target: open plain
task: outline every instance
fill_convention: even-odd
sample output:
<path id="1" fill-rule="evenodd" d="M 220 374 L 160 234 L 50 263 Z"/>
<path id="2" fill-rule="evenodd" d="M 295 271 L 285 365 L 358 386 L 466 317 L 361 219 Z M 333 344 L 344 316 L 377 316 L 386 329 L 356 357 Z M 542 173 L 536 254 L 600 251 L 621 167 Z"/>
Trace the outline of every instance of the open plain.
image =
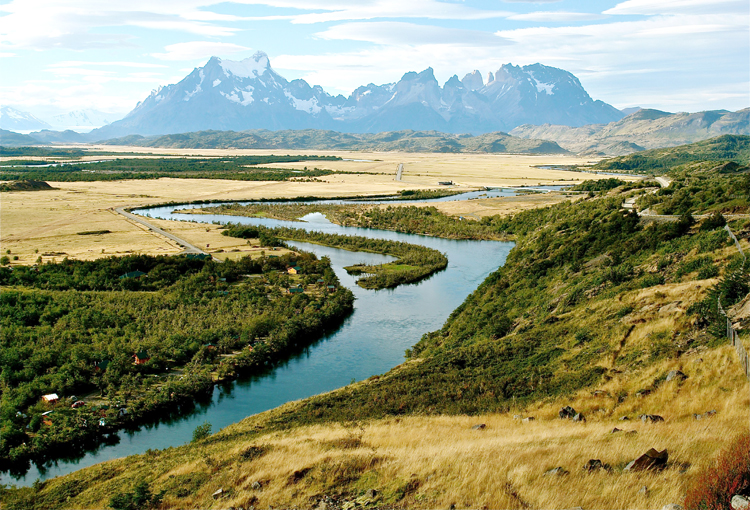
<path id="1" fill-rule="evenodd" d="M 309 181 L 275 181 L 271 182 L 165 178 L 150 180 L 75 182 L 50 182 L 54 190 L 3 193 L 0 202 L 0 241 L 3 251 L 19 258 L 12 263 L 28 264 L 67 257 L 85 259 L 132 253 L 155 254 L 174 254 L 183 250 L 177 244 L 117 214 L 113 208 L 209 200 L 234 200 L 307 196 L 328 197 L 387 194 L 406 189 L 435 189 L 439 182 L 452 181 L 454 190 L 470 190 L 485 186 L 533 186 L 541 184 L 575 184 L 584 180 L 602 178 L 607 176 L 550 168 L 587 163 L 580 159 L 563 156 L 529 156 L 470 154 L 354 153 L 330 152 L 345 159 L 338 161 L 313 162 L 317 166 L 348 172 L 364 172 L 334 174 Z M 527 208 L 544 206 L 568 199 L 564 194 L 550 193 L 460 202 L 443 202 L 433 204 L 445 213 L 476 218 L 494 214 L 510 214 Z M 179 224 L 158 220 L 154 223 L 203 248 L 208 244 L 210 251 L 224 250 L 219 257 L 256 251 L 246 243 L 221 236 L 215 225 Z M 209 157 L 268 154 L 273 151 L 223 150 L 186 150 L 122 147 L 100 147 L 114 152 L 139 153 L 144 157 L 167 154 L 178 157 L 197 156 Z M 403 181 L 394 180 L 398 163 L 405 163 Z M 301 168 L 314 164 L 301 162 L 275 166 Z"/>

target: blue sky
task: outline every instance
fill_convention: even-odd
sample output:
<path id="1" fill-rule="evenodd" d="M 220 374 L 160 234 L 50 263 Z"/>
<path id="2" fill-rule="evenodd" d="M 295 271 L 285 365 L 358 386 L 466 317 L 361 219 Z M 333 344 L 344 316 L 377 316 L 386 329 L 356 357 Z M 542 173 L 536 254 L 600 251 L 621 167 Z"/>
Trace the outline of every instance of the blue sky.
<path id="1" fill-rule="evenodd" d="M 534 2 L 522 0 L 248 0 L 226 1 L 202 0 L 0 0 L 0 103 L 43 116 L 89 108 L 122 116 L 159 85 L 174 84 L 213 55 L 238 61 L 261 49 L 267 53 L 275 70 L 288 79 L 301 78 L 330 92 L 347 95 L 360 84 L 396 82 L 404 73 L 432 67 L 441 85 L 455 73 L 460 77 L 476 68 L 486 75 L 506 63 L 522 65 L 538 62 L 570 71 L 578 77 L 591 96 L 620 108 L 642 106 L 672 111 L 735 110 L 750 106 L 750 2 L 746 0 L 539 0 Z"/>

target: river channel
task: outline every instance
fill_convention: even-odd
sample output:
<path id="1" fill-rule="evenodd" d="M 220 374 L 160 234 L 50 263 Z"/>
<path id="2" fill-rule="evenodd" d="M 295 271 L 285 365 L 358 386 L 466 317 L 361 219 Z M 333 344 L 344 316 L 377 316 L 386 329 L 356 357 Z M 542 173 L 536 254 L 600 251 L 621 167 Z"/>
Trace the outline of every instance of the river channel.
<path id="1" fill-rule="evenodd" d="M 341 283 L 353 291 L 356 298 L 354 311 L 341 327 L 295 356 L 261 375 L 238 380 L 226 386 L 216 386 L 210 401 L 197 407 L 194 413 L 150 426 L 145 426 L 134 432 L 119 432 L 115 444 L 103 446 L 75 460 L 59 460 L 40 468 L 33 466 L 25 476 L 18 478 L 5 474 L 0 478 L 0 483 L 28 486 L 36 480 L 59 476 L 107 460 L 188 443 L 196 426 L 207 422 L 217 431 L 248 416 L 274 408 L 287 402 L 326 392 L 389 370 L 404 361 L 404 352 L 418 341 L 423 334 L 440 328 L 449 316 L 486 277 L 504 263 L 514 243 L 490 241 L 460 241 L 371 229 L 337 226 L 318 213 L 308 215 L 298 222 L 220 215 L 200 215 L 178 214 L 173 210 L 203 206 L 197 204 L 153 208 L 132 212 L 156 218 L 207 222 L 233 222 L 271 226 L 283 226 L 334 233 L 402 241 L 434 248 L 446 254 L 450 263 L 446 269 L 417 284 L 404 285 L 391 289 L 373 291 L 360 288 L 342 267 L 362 262 L 375 264 L 394 260 L 384 255 L 348 251 L 300 242 L 288 243 L 298 248 L 313 252 L 320 257 L 328 256 Z"/>

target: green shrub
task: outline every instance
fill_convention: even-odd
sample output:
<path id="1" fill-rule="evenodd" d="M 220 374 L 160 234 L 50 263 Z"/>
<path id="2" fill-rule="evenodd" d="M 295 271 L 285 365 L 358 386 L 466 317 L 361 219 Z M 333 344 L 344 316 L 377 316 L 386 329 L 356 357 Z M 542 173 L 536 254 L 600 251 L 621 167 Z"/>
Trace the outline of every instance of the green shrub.
<path id="1" fill-rule="evenodd" d="M 127 492 L 118 494 L 112 497 L 109 504 L 112 509 L 117 510 L 141 510 L 155 508 L 159 506 L 164 496 L 165 492 L 163 491 L 157 494 L 152 494 L 148 483 L 144 481 L 137 483 L 132 492 Z"/>
<path id="2" fill-rule="evenodd" d="M 205 439 L 210 436 L 212 426 L 209 422 L 205 422 L 194 429 L 192 438 L 192 442 L 197 442 Z"/>
<path id="3" fill-rule="evenodd" d="M 714 264 L 710 264 L 703 267 L 699 270 L 697 276 L 699 280 L 704 279 L 712 278 L 718 276 L 719 272 L 718 268 Z"/>
<path id="4" fill-rule="evenodd" d="M 720 212 L 716 211 L 703 221 L 700 226 L 700 231 L 708 231 L 723 227 L 727 223 L 725 218 Z"/>

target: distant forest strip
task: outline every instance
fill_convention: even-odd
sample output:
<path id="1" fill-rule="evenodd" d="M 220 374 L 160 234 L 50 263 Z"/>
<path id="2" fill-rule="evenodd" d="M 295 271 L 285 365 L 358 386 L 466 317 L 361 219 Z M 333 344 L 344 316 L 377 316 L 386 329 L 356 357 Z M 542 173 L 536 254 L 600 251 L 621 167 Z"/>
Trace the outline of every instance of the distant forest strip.
<path id="1" fill-rule="evenodd" d="M 606 179 L 592 180 L 587 180 L 577 185 L 570 188 L 570 191 L 598 192 L 605 191 L 609 191 L 616 188 L 621 188 L 620 191 L 626 191 L 634 189 L 640 189 L 650 187 L 659 187 L 658 182 L 649 180 L 643 180 L 635 182 L 630 182 L 615 178 L 604 178 Z"/>
<path id="2" fill-rule="evenodd" d="M 280 227 L 271 229 L 260 226 L 229 224 L 222 234 L 230 237 L 247 238 L 258 238 L 265 244 L 276 244 L 269 237 L 307 242 L 353 251 L 364 251 L 394 256 L 398 258 L 395 262 L 377 265 L 357 265 L 347 269 L 351 274 L 367 274 L 356 283 L 364 288 L 371 289 L 392 288 L 405 283 L 415 283 L 447 267 L 447 257 L 438 251 L 427 247 L 397 241 L 305 231 L 300 229 Z"/>
<path id="3" fill-rule="evenodd" d="M 222 158 L 170 158 L 148 159 L 139 158 L 114 160 L 90 163 L 73 163 L 56 166 L 26 165 L 22 168 L 0 167 L 0 180 L 38 180 L 63 182 L 84 181 L 108 181 L 132 179 L 156 179 L 164 177 L 204 179 L 221 179 L 255 181 L 276 181 L 311 178 L 338 173 L 331 170 L 322 170 L 317 168 L 300 170 L 276 168 L 265 168 L 257 165 L 306 161 L 332 161 L 342 159 L 334 156 L 242 156 Z"/>
<path id="4" fill-rule="evenodd" d="M 209 394 L 215 381 L 230 379 L 237 374 L 259 372 L 288 357 L 296 349 L 313 343 L 352 311 L 353 294 L 341 286 L 327 259 L 318 260 L 313 254 L 301 253 L 217 263 L 208 258 L 131 255 L 90 261 L 66 261 L 35 266 L 0 267 L 0 469 L 24 472 L 30 462 L 55 458 L 63 450 L 82 453 L 86 448 L 97 446 L 107 433 L 189 411 L 202 396 Z M 93 400 L 73 409 L 71 397 L 94 392 Z M 61 398 L 57 405 L 41 402 L 42 395 L 53 393 Z M 291 295 L 287 290 L 291 285 L 301 285 L 305 291 Z M 288 265 L 300 267 L 299 275 L 286 275 Z"/>
<path id="5" fill-rule="evenodd" d="M 0 146 L 0 157 L 36 157 L 59 158 L 78 158 L 93 154 L 81 149 L 64 149 L 37 147 L 8 147 Z"/>
<path id="6" fill-rule="evenodd" d="M 535 154 L 564 154 L 569 153 L 556 143 L 547 140 L 519 138 L 499 131 L 476 136 L 451 134 L 434 131 L 422 131 L 406 130 L 376 133 L 343 133 L 334 131 L 310 129 L 273 131 L 257 129 L 239 132 L 210 130 L 178 134 L 149 136 L 131 135 L 102 142 L 111 145 L 134 145 L 148 147 L 175 148 L 235 148 L 240 149 L 309 150 L 386 151 L 457 153 L 465 152 Z"/>
<path id="7" fill-rule="evenodd" d="M 253 217 L 264 217 L 292 221 L 311 213 L 319 212 L 325 215 L 331 222 L 344 226 L 353 226 L 454 239 L 489 240 L 507 240 L 511 237 L 506 232 L 500 231 L 495 227 L 499 217 L 488 217 L 477 220 L 446 215 L 434 207 L 409 205 L 396 206 L 344 204 L 280 204 L 227 204 L 195 210 L 182 210 L 183 213 L 191 213 L 222 214 Z"/>

